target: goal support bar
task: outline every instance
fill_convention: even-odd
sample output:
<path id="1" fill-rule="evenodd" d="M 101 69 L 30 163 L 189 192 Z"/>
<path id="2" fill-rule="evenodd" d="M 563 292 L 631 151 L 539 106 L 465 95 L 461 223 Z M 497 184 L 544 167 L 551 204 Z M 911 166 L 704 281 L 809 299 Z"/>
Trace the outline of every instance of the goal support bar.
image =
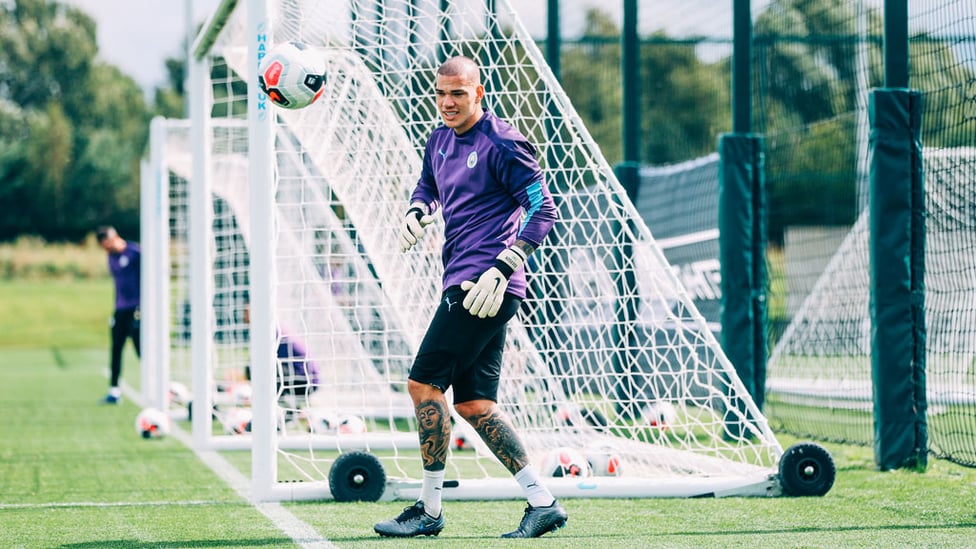
<path id="1" fill-rule="evenodd" d="M 724 134 L 719 141 L 720 156 L 719 171 L 719 255 L 722 268 L 721 281 L 723 306 L 721 315 L 723 347 L 740 378 L 760 410 L 763 405 L 766 375 L 766 278 L 765 257 L 767 213 L 763 161 L 763 143 L 760 137 L 750 134 Z"/>
<path id="2" fill-rule="evenodd" d="M 881 470 L 903 467 L 925 469 L 927 452 L 925 352 L 924 267 L 925 233 L 921 138 L 921 92 L 902 89 L 878 89 L 870 95 L 869 110 L 872 132 L 870 223 L 870 294 L 872 317 L 872 378 L 875 389 L 875 459 Z"/>

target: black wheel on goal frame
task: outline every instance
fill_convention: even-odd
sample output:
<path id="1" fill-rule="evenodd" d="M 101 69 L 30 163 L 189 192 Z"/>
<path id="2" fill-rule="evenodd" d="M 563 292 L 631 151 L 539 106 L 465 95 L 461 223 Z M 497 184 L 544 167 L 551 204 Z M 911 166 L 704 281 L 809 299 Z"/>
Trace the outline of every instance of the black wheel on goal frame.
<path id="1" fill-rule="evenodd" d="M 335 500 L 340 502 L 361 501 L 378 501 L 382 496 L 386 487 L 386 476 L 384 468 L 378 458 L 367 452 L 357 450 L 343 453 L 338 456 L 329 471 L 329 484 L 332 495 Z"/>
<path id="2" fill-rule="evenodd" d="M 785 494 L 792 496 L 823 496 L 829 491 L 833 484 L 836 476 L 836 466 L 830 453 L 820 445 L 810 442 L 800 442 L 788 448 L 780 458 L 779 467 L 780 482 Z"/>

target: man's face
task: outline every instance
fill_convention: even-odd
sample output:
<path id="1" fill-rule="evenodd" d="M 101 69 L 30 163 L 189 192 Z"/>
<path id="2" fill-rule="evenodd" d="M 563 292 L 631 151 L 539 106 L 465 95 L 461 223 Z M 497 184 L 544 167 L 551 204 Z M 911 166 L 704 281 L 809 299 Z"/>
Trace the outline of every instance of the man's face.
<path id="1" fill-rule="evenodd" d="M 438 110 L 445 125 L 453 129 L 458 135 L 467 131 L 480 119 L 482 112 L 480 103 L 484 93 L 484 88 L 469 75 L 464 74 L 455 76 L 438 75 L 435 83 L 436 101 Z"/>
<path id="2" fill-rule="evenodd" d="M 107 235 L 107 237 L 101 241 L 99 243 L 103 249 L 107 252 L 118 252 L 121 244 L 121 239 L 116 232 L 112 232 L 110 231 Z"/>

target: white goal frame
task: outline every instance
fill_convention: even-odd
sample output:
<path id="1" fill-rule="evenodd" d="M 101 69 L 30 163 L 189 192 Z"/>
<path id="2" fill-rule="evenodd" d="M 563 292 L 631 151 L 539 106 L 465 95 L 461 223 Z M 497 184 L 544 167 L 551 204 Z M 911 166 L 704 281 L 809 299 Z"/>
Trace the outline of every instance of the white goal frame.
<path id="1" fill-rule="evenodd" d="M 333 496 L 326 478 L 303 482 L 279 481 L 279 459 L 288 450 L 335 448 L 338 441 L 334 436 L 280 437 L 274 368 L 253 367 L 251 403 L 253 414 L 250 435 L 214 436 L 211 416 L 214 354 L 212 299 L 212 223 L 215 169 L 219 162 L 212 155 L 212 131 L 229 123 L 209 118 L 213 105 L 208 54 L 235 10 L 246 9 L 247 52 L 238 51 L 251 75 L 271 42 L 274 26 L 268 0 L 223 1 L 195 40 L 189 72 L 190 122 L 155 120 L 157 139 L 164 139 L 164 128 L 182 127 L 187 133 L 193 161 L 178 168 L 187 180 L 189 239 L 187 277 L 190 308 L 190 370 L 192 374 L 192 439 L 197 448 L 222 450 L 250 448 L 252 493 L 258 501 L 319 499 Z M 661 443 L 614 439 L 615 449 L 660 460 L 662 469 L 700 471 L 689 475 L 564 478 L 545 479 L 556 497 L 639 497 L 774 496 L 783 493 L 775 468 L 783 451 L 764 418 L 740 382 L 705 320 L 698 313 L 673 271 L 656 268 L 648 280 L 656 297 L 640 305 L 639 317 L 620 329 L 635 332 L 668 326 L 674 348 L 635 349 L 653 359 L 663 352 L 680 361 L 708 361 L 708 375 L 692 374 L 690 389 L 707 394 L 695 403 L 716 407 L 713 411 L 739 426 L 729 432 L 729 438 L 695 452 Z M 248 78 L 246 122 L 247 148 L 247 193 L 246 232 L 250 259 L 249 304 L 252 333 L 264 333 L 266 337 L 250 337 L 249 352 L 252 364 L 275 364 L 275 331 L 281 312 L 276 310 L 279 220 L 276 208 L 276 124 L 287 124 L 287 118 L 270 105 L 253 78 Z M 666 260 L 605 160 L 595 152 L 593 171 L 601 177 L 621 231 L 634 237 L 633 251 L 611 253 L 634 253 L 636 266 L 666 264 Z M 538 76 L 554 91 L 553 99 L 588 155 L 598 150 L 532 41 L 521 43 Z M 520 493 L 513 478 L 464 478 L 458 487 L 445 492 L 445 499 L 493 499 L 518 497 Z M 342 438 L 341 448 L 417 448 L 416 436 L 378 438 L 368 435 Z M 144 199 L 154 200 L 167 194 L 162 188 L 176 164 L 163 147 L 148 170 L 160 187 Z M 524 347 L 532 342 L 518 332 L 514 337 L 522 367 L 538 373 L 548 367 L 538 351 Z M 389 479 L 384 499 L 416 499 L 421 485 L 416 478 Z M 601 262 L 600 249 L 582 247 L 565 252 L 576 265 Z M 534 431 L 532 444 L 546 448 L 566 444 L 566 433 Z M 591 275 L 597 304 L 602 291 L 614 292 L 619 282 L 607 273 Z M 166 334 L 172 312 L 168 303 L 154 312 L 157 334 Z M 593 439 L 614 438 L 577 425 L 574 432 L 588 432 Z M 170 248 L 161 235 L 167 231 L 156 227 L 154 244 Z M 644 394 L 623 406 L 647 406 Z M 403 283 L 387 282 L 385 291 L 399 292 Z M 643 300 L 637 287 L 623 289 L 636 300 Z M 162 228 L 169 225 L 162 214 L 150 218 Z M 166 204 L 153 201 L 144 212 L 161 210 Z M 162 335 L 157 350 L 169 348 L 168 335 Z M 516 17 L 515 32 L 528 35 Z M 169 280 L 169 269 L 158 269 L 159 275 Z M 627 369 L 627 380 L 642 373 Z M 682 345 L 693 349 L 688 357 L 682 353 Z M 160 279 L 146 283 L 162 288 Z M 709 357 L 692 356 L 702 349 Z M 503 11 L 515 13 L 501 0 Z"/>

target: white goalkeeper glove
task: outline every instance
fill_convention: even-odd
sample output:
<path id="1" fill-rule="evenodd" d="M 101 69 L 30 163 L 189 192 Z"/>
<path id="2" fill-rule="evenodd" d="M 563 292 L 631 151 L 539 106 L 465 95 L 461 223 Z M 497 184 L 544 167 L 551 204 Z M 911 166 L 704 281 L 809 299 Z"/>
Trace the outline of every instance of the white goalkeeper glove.
<path id="1" fill-rule="evenodd" d="M 495 265 L 489 269 L 478 278 L 477 282 L 465 281 L 461 283 L 461 289 L 468 292 L 463 301 L 463 307 L 473 315 L 480 318 L 493 317 L 498 313 L 503 302 L 509 279 L 514 272 L 523 265 L 527 258 L 524 251 L 516 247 L 509 247 L 496 257 Z"/>
<path id="2" fill-rule="evenodd" d="M 427 208 L 422 202 L 414 202 L 407 211 L 401 225 L 400 234 L 400 246 L 401 252 L 405 252 L 411 249 L 425 233 L 425 227 L 434 221 L 433 216 L 427 213 Z"/>

